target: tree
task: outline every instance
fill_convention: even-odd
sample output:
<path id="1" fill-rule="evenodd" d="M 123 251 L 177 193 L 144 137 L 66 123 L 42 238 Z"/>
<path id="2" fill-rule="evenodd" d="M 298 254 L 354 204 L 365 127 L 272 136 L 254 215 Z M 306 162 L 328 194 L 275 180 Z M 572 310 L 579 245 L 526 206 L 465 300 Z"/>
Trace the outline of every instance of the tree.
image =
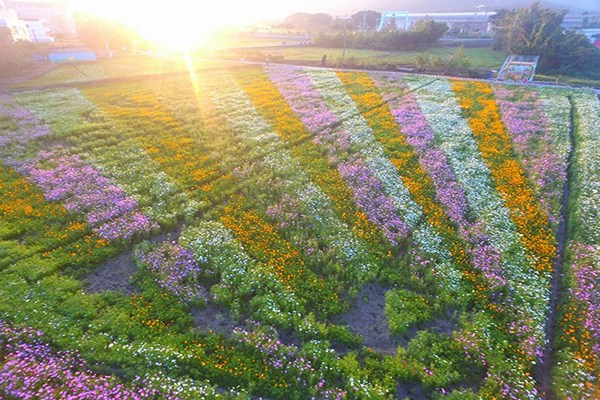
<path id="1" fill-rule="evenodd" d="M 451 71 L 463 71 L 468 69 L 471 65 L 469 58 L 467 56 L 463 46 L 460 46 L 456 53 L 455 51 L 448 61 L 447 65 L 447 69 Z"/>
<path id="2" fill-rule="evenodd" d="M 35 64 L 35 59 L 36 53 L 41 53 L 41 47 L 34 43 L 26 41 L 17 41 L 13 42 L 11 34 L 8 28 L 0 27 L 0 77 L 7 77 L 17 75 L 25 70 L 32 68 Z"/>
<path id="3" fill-rule="evenodd" d="M 584 35 L 572 32 L 565 32 L 561 26 L 567 10 L 558 11 L 542 8 L 539 3 L 535 2 L 528 8 L 509 11 L 503 10 L 493 17 L 492 22 L 496 33 L 494 47 L 498 49 L 503 49 L 511 54 L 534 55 L 540 55 L 539 72 L 551 74 L 565 74 L 576 76 L 595 78 L 600 76 L 599 66 L 600 51 L 591 44 Z"/>
<path id="4" fill-rule="evenodd" d="M 147 42 L 141 36 L 138 31 L 121 23 L 100 18 L 87 18 L 78 14 L 76 20 L 77 28 L 81 41 L 87 46 L 95 50 L 105 50 L 107 42 L 111 49 L 131 48 L 135 47 L 144 49 L 147 48 Z"/>
<path id="5" fill-rule="evenodd" d="M 316 30 L 325 28 L 329 26 L 332 22 L 332 18 L 329 14 L 319 13 L 314 14 L 308 13 L 299 12 L 293 14 L 289 16 L 284 19 L 283 23 L 288 24 L 298 29 L 311 30 Z"/>
<path id="6" fill-rule="evenodd" d="M 411 28 L 411 32 L 412 31 L 420 33 L 424 36 L 424 41 L 430 44 L 436 42 L 443 37 L 448 30 L 448 24 L 436 22 L 430 19 L 426 19 L 417 23 Z"/>
<path id="7" fill-rule="evenodd" d="M 576 76 L 594 79 L 600 79 L 600 50 L 590 43 L 584 35 L 572 32 L 569 32 L 564 34 L 562 39 L 554 46 L 543 54 L 545 55 L 540 59 L 539 69 L 543 72 L 570 76 Z"/>
<path id="8" fill-rule="evenodd" d="M 378 26 L 381 15 L 379 12 L 371 10 L 367 10 L 365 11 L 361 11 L 356 13 L 351 16 L 352 28 L 359 30 L 375 30 Z"/>

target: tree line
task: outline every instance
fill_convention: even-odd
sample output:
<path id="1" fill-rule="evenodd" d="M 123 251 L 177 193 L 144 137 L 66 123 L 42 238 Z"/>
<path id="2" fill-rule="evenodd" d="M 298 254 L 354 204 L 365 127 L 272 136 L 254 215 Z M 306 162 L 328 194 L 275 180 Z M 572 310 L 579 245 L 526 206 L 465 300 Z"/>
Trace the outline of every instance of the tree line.
<path id="1" fill-rule="evenodd" d="M 492 19 L 493 29 L 495 33 L 493 48 L 517 55 L 536 55 L 540 56 L 538 71 L 545 74 L 560 75 L 594 79 L 600 79 L 600 50 L 593 45 L 584 35 L 573 31 L 566 31 L 561 27 L 568 10 L 553 10 L 541 7 L 539 3 L 535 2 L 528 8 L 509 10 L 500 10 Z"/>
<path id="2" fill-rule="evenodd" d="M 425 20 L 417 24 L 406 31 L 391 30 L 389 31 L 385 30 L 381 32 L 359 32 L 329 33 L 319 32 L 313 41 L 315 45 L 325 47 L 344 47 L 362 49 L 369 49 L 391 51 L 424 50 L 439 40 L 445 34 L 448 29 L 447 24 L 435 22 L 431 20 Z"/>

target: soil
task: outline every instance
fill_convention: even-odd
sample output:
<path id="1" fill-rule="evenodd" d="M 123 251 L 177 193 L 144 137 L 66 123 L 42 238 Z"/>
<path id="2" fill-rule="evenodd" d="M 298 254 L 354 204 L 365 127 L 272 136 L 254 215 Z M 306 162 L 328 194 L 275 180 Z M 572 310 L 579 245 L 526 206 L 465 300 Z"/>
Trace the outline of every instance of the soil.
<path id="1" fill-rule="evenodd" d="M 336 318 L 336 322 L 349 326 L 350 330 L 357 335 L 362 335 L 364 340 L 364 346 L 370 347 L 374 350 L 387 355 L 396 353 L 397 345 L 390 337 L 389 325 L 385 313 L 385 294 L 388 289 L 379 283 L 367 283 L 362 289 L 354 303 L 349 311 L 340 315 Z M 341 347 L 337 350 L 343 352 L 348 350 Z"/>
<path id="2" fill-rule="evenodd" d="M 420 384 L 412 382 L 408 382 L 406 383 L 402 383 L 398 384 L 395 397 L 396 399 L 403 400 L 407 399 L 412 400 L 426 400 L 429 398 L 423 394 L 423 390 Z"/>
<path id="3" fill-rule="evenodd" d="M 136 288 L 131 281 L 131 277 L 138 269 L 133 257 L 133 250 L 130 249 L 106 261 L 102 264 L 91 274 L 86 277 L 88 283 L 87 290 L 90 293 L 98 293 L 106 291 L 120 291 L 129 296 L 136 292 Z"/>
<path id="4" fill-rule="evenodd" d="M 90 274 L 83 279 L 87 284 L 86 288 L 89 293 L 100 293 L 106 291 L 119 291 L 130 297 L 137 289 L 131 281 L 131 276 L 138 270 L 133 255 L 133 248 L 129 249 L 107 260 L 101 264 Z M 154 237 L 148 240 L 154 243 L 158 243 L 168 239 L 169 237 L 173 240 L 179 237 L 183 228 L 183 224 L 179 224 L 175 230 Z"/>
<path id="5" fill-rule="evenodd" d="M 243 317 L 240 321 L 236 321 L 225 307 L 220 306 L 209 300 L 202 308 L 194 307 L 191 310 L 195 328 L 206 332 L 219 333 L 231 338 L 234 328 L 242 328 L 247 330 L 251 330 L 251 324 L 249 320 Z M 292 331 L 275 328 L 280 342 L 287 346 L 291 346 L 302 347 L 302 342 Z"/>
<path id="6" fill-rule="evenodd" d="M 343 325 L 347 325 L 352 332 L 363 337 L 363 345 L 385 355 L 392 355 L 396 354 L 398 346 L 406 346 L 410 340 L 414 338 L 419 331 L 427 329 L 440 333 L 450 335 L 458 326 L 452 310 L 448 310 L 445 316 L 410 327 L 405 334 L 390 337 L 390 331 L 385 309 L 385 294 L 388 289 L 379 283 L 369 283 L 364 286 L 349 311 L 338 316 L 335 322 Z M 347 347 L 334 343 L 333 348 L 342 355 L 349 351 Z"/>
<path id="7" fill-rule="evenodd" d="M 193 307 L 191 311 L 193 317 L 194 325 L 196 328 L 203 331 L 220 333 L 227 337 L 231 337 L 234 328 L 243 326 L 234 321 L 226 308 L 217 305 L 210 300 L 201 308 Z"/>
<path id="8" fill-rule="evenodd" d="M 557 255 L 553 268 L 552 286 L 550 295 L 549 310 L 546 321 L 545 331 L 548 342 L 545 348 L 536 372 L 541 399 L 551 399 L 555 398 L 551 390 L 551 368 L 553 364 L 553 343 L 555 335 L 556 326 L 556 318 L 558 311 L 560 290 L 563 273 L 564 253 L 568 238 L 567 236 L 568 220 L 568 208 L 570 193 L 571 192 L 570 183 L 572 160 L 574 153 L 575 142 L 574 135 L 574 106 L 571 99 L 571 119 L 570 142 L 570 151 L 568 157 L 567 167 L 568 177 L 564 184 L 561 202 L 561 217 L 557 232 Z"/>

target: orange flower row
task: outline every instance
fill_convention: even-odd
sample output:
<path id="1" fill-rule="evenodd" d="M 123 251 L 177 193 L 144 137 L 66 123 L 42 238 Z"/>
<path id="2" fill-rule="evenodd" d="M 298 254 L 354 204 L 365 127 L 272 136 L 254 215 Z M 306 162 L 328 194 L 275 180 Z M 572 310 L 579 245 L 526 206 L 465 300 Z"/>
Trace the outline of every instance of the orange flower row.
<path id="1" fill-rule="evenodd" d="M 277 228 L 271 225 L 252 210 L 247 209 L 245 198 L 237 195 L 221 214 L 220 219 L 227 228 L 231 230 L 244 247 L 254 258 L 270 267 L 272 272 L 285 284 L 287 289 L 304 298 L 311 299 L 318 306 L 323 301 L 333 304 L 339 303 L 338 294 L 328 289 L 326 282 L 304 267 L 304 262 L 301 258 L 299 252 L 287 241 L 279 236 Z"/>
<path id="2" fill-rule="evenodd" d="M 417 156 L 402 134 L 401 128 L 396 122 L 388 106 L 376 88 L 374 83 L 367 73 L 359 72 L 338 72 L 338 76 L 348 91 L 372 129 L 374 135 L 382 145 L 391 162 L 395 165 L 400 173 L 403 182 L 409 190 L 414 200 L 422 208 L 427 221 L 439 231 L 451 236 L 456 236 L 456 230 L 440 204 L 434 199 L 435 187 L 427 174 L 421 167 Z"/>
<path id="3" fill-rule="evenodd" d="M 524 170 L 518 161 L 509 137 L 502 122 L 498 107 L 494 99 L 492 88 L 486 83 L 453 80 L 452 85 L 462 109 L 468 118 L 468 123 L 479 145 L 483 157 L 490 169 L 497 189 L 504 199 L 512 220 L 516 226 L 528 255 L 535 269 L 542 271 L 551 271 L 556 251 L 555 241 L 546 216 L 542 209 L 530 183 L 527 179 Z"/>
<path id="4" fill-rule="evenodd" d="M 228 179 L 227 175 L 223 176 L 215 164 L 209 162 L 206 156 L 206 150 L 185 128 L 155 96 L 147 87 L 142 84 L 112 86 L 109 91 L 102 88 L 87 88 L 82 92 L 102 110 L 113 116 L 120 123 L 126 127 L 128 135 L 138 141 L 150 156 L 163 167 L 168 174 L 175 180 L 183 184 L 186 191 L 196 191 L 201 194 L 213 188 L 208 184 L 219 178 Z"/>
<path id="5" fill-rule="evenodd" d="M 398 170 L 403 182 L 409 190 L 414 200 L 422 209 L 427 222 L 446 238 L 453 261 L 461 268 L 463 276 L 470 286 L 477 302 L 494 314 L 498 311 L 488 300 L 489 293 L 487 284 L 482 277 L 481 273 L 473 268 L 469 260 L 465 244 L 458 239 L 455 226 L 435 197 L 435 187 L 430 178 L 420 165 L 418 157 L 402 133 L 402 129 L 396 122 L 387 104 L 379 92 L 375 84 L 366 72 L 343 72 L 339 71 L 337 75 L 346 88 L 372 130 L 375 137 L 383 147 L 386 154 Z"/>
<path id="6" fill-rule="evenodd" d="M 312 140 L 312 136 L 300 119 L 293 111 L 277 87 L 262 70 L 245 71 L 238 70 L 233 73 L 238 83 L 249 97 L 256 108 L 267 120 L 281 139 L 290 145 L 293 155 L 298 158 L 300 162 L 311 178 L 331 200 L 341 220 L 350 225 L 356 235 L 371 244 L 384 243 L 383 234 L 355 204 L 352 192 L 337 170 L 331 167 L 326 155 Z"/>
<path id="7" fill-rule="evenodd" d="M 32 219 L 47 217 L 61 217 L 67 213 L 66 209 L 60 204 L 46 202 L 43 193 L 23 177 L 19 177 L 16 173 L 5 168 L 0 168 L 0 219 L 3 221 L 16 221 L 23 222 L 23 218 Z"/>

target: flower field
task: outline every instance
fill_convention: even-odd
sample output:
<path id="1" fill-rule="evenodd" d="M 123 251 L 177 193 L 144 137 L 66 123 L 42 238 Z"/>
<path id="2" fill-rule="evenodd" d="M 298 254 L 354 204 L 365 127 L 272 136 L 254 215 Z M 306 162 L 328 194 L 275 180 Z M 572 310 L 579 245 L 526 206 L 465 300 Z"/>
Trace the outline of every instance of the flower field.
<path id="1" fill-rule="evenodd" d="M 75 87 L 11 92 L 0 96 L 0 308 L 0 398 L 81 399 L 545 399 L 550 389 L 560 399 L 594 399 L 600 397 L 600 153 L 600 100 L 586 90 L 509 86 L 424 76 L 280 66 L 249 66 Z"/>

